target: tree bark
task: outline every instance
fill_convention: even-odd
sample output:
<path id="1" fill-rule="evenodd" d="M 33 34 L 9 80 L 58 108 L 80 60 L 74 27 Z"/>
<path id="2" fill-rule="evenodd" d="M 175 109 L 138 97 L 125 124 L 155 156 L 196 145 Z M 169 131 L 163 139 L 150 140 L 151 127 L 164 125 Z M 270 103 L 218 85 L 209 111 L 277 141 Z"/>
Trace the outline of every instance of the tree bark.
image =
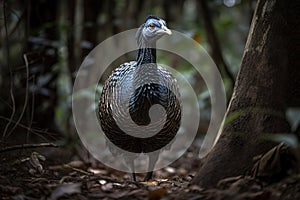
<path id="1" fill-rule="evenodd" d="M 240 70 L 238 74 L 232 97 L 226 115 L 227 120 L 222 131 L 221 137 L 213 149 L 205 159 L 205 162 L 192 182 L 206 188 L 215 186 L 219 180 L 224 178 L 248 173 L 251 169 L 253 165 L 252 161 L 253 157 L 269 150 L 275 144 L 270 141 L 262 139 L 265 134 L 276 133 L 286 133 L 290 132 L 290 127 L 285 118 L 285 112 L 288 100 L 288 94 L 291 83 L 289 79 L 292 67 L 294 71 L 299 72 L 299 68 L 288 66 L 295 61 L 296 57 L 289 56 L 293 48 L 294 50 L 297 42 L 290 41 L 295 37 L 289 37 L 296 32 L 295 24 L 296 19 L 300 20 L 299 11 L 299 1 L 295 0 L 259 0 L 255 11 L 243 56 Z M 299 33 L 297 37 L 299 39 Z"/>

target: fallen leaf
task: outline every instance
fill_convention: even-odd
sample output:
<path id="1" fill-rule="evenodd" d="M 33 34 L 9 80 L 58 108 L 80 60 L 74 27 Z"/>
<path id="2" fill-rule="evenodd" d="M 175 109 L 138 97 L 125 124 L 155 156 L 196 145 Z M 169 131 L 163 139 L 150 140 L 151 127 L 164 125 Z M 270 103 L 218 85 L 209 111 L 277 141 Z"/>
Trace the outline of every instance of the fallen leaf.
<path id="1" fill-rule="evenodd" d="M 191 185 L 189 188 L 190 191 L 199 192 L 203 191 L 203 188 L 199 187 L 201 186 L 195 185 Z"/>
<path id="2" fill-rule="evenodd" d="M 42 165 L 39 160 L 45 161 L 47 159 L 44 156 L 36 152 L 32 152 L 32 153 L 29 160 L 30 163 L 33 168 L 30 173 L 33 173 L 33 170 L 39 172 L 41 174 L 45 173 L 44 172 L 43 166 Z"/>
<path id="3" fill-rule="evenodd" d="M 292 151 L 288 146 L 283 143 L 281 143 L 270 150 L 264 154 L 254 157 L 253 159 L 255 163 L 252 169 L 252 176 L 255 177 L 267 179 L 278 179 L 282 178 L 288 174 L 289 170 L 296 166 L 296 158 Z"/>
<path id="4" fill-rule="evenodd" d="M 153 190 L 149 192 L 148 196 L 148 200 L 158 200 L 162 198 L 167 192 L 167 190 L 163 188 L 158 189 L 154 190 Z"/>
<path id="5" fill-rule="evenodd" d="M 167 182 L 169 180 L 167 179 L 156 179 L 157 182 Z"/>
<path id="6" fill-rule="evenodd" d="M 74 183 L 70 184 L 64 184 L 59 186 L 51 193 L 50 200 L 55 200 L 65 195 L 75 194 L 77 193 L 81 193 L 81 184 L 79 183 Z"/>
<path id="7" fill-rule="evenodd" d="M 102 185 L 106 184 L 108 182 L 105 180 L 99 180 L 99 183 Z"/>
<path id="8" fill-rule="evenodd" d="M 86 167 L 85 163 L 79 160 L 75 160 L 70 162 L 66 165 L 69 165 L 71 167 L 83 169 Z"/>
<path id="9" fill-rule="evenodd" d="M 177 171 L 178 173 L 184 175 L 188 173 L 188 171 L 184 168 L 179 168 Z"/>
<path id="10" fill-rule="evenodd" d="M 166 167 L 165 169 L 168 173 L 172 173 L 172 174 L 176 172 L 175 168 L 171 167 Z"/>
<path id="11" fill-rule="evenodd" d="M 156 181 L 150 181 L 146 182 L 139 182 L 142 184 L 146 186 L 157 186 L 158 184 L 158 182 Z"/>
<path id="12" fill-rule="evenodd" d="M 239 180 L 243 178 L 243 176 L 238 176 L 234 177 L 231 177 L 225 178 L 221 180 L 217 183 L 217 187 L 221 189 L 225 189 L 229 187 L 230 187 L 230 185 Z"/>
<path id="13" fill-rule="evenodd" d="M 97 175 L 104 175 L 108 174 L 108 171 L 99 169 L 96 169 L 90 168 L 89 167 L 88 172 L 90 172 Z"/>
<path id="14" fill-rule="evenodd" d="M 112 183 L 108 183 L 106 184 L 101 186 L 101 189 L 104 191 L 111 191 L 113 188 L 113 184 Z"/>

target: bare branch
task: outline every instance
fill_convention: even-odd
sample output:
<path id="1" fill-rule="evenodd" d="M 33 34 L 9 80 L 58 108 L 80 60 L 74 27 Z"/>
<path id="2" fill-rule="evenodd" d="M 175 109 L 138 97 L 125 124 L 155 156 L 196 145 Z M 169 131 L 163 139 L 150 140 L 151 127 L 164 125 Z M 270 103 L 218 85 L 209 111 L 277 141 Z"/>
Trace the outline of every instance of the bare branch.
<path id="1" fill-rule="evenodd" d="M 6 63 L 9 70 L 10 80 L 10 95 L 12 103 L 12 112 L 10 116 L 10 119 L 6 125 L 3 133 L 2 138 L 5 138 L 9 127 L 10 126 L 16 111 L 15 98 L 13 92 L 13 85 L 14 87 L 13 81 L 13 77 L 12 70 L 10 67 L 9 59 L 10 59 L 9 39 L 7 24 L 6 4 L 6 2 L 7 1 L 3 0 L 3 11 L 4 19 L 5 37 L 5 43 L 6 55 L 6 59 L 7 63 Z"/>
<path id="2" fill-rule="evenodd" d="M 56 133 L 52 133 L 47 131 L 47 129 L 43 129 L 33 128 L 27 126 L 21 123 L 18 123 L 17 126 L 18 126 L 25 129 L 31 133 L 32 133 L 42 138 L 46 141 L 48 140 L 42 135 L 40 134 L 58 134 Z M 10 122 L 15 124 L 17 123 L 13 120 L 9 120 L 11 119 L 1 116 L 0 115 L 0 119 L 7 120 L 5 121 L 10 121 Z"/>
<path id="3" fill-rule="evenodd" d="M 28 93 L 29 77 L 29 68 L 27 56 L 25 53 L 23 56 L 25 62 L 26 70 L 26 80 L 25 93 L 25 97 L 23 107 L 18 119 L 10 131 L 7 135 L 8 137 L 11 134 L 20 122 L 23 117 L 24 114 L 27 106 L 28 100 Z"/>
<path id="4" fill-rule="evenodd" d="M 31 108 L 30 115 L 30 120 L 28 125 L 29 129 L 31 129 L 33 121 L 34 116 L 34 112 L 35 98 L 35 92 L 33 89 L 32 94 Z M 35 84 L 35 78 L 33 75 L 33 78 L 32 83 Z M 29 130 L 27 130 L 27 133 L 29 133 Z"/>

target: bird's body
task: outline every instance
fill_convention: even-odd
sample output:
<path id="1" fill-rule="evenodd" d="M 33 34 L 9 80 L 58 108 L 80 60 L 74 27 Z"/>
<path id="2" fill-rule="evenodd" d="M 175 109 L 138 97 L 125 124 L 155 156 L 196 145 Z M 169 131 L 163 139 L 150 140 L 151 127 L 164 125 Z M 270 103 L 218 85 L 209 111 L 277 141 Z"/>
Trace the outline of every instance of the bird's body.
<path id="1" fill-rule="evenodd" d="M 140 28 L 137 33 L 137 38 L 139 47 L 136 61 L 128 62 L 123 64 L 114 70 L 112 74 L 105 82 L 99 103 L 99 115 L 101 126 L 108 140 L 111 152 L 119 153 L 113 145 L 125 151 L 133 153 L 149 153 L 149 171 L 145 179 L 147 180 L 151 178 L 153 169 L 158 158 L 159 151 L 167 147 L 175 137 L 180 125 L 181 115 L 181 108 L 178 87 L 176 81 L 170 72 L 156 64 L 156 56 L 155 43 L 157 39 L 161 37 L 163 33 L 170 34 L 170 32 L 165 26 L 165 21 L 152 16 L 147 18 L 145 23 Z M 160 25 L 165 27 L 164 32 L 155 39 L 149 41 L 143 34 L 145 28 L 153 29 L 153 23 L 159 21 Z M 133 157 L 123 157 L 132 174 L 132 179 L 135 181 Z M 149 114 L 150 108 L 158 104 L 164 108 L 165 112 L 155 111 L 154 115 L 157 120 L 153 120 L 151 114 Z M 152 130 L 159 126 L 161 127 L 156 134 L 150 134 Z M 136 135 L 127 133 L 133 131 Z M 147 25 L 150 19 L 150 25 Z"/>

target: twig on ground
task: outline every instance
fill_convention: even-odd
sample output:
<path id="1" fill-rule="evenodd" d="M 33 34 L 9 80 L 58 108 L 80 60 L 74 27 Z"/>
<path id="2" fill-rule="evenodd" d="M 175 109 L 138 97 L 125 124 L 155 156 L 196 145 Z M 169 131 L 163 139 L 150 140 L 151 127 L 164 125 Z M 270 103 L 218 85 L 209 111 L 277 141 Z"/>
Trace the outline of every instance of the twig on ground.
<path id="1" fill-rule="evenodd" d="M 68 164 L 66 164 L 62 165 L 66 168 L 69 168 L 73 170 L 81 173 L 87 175 L 93 175 L 93 173 L 82 170 L 83 169 L 76 168 Z"/>
<path id="2" fill-rule="evenodd" d="M 11 146 L 2 148 L 1 150 L 0 148 L 0 153 L 21 149 L 37 148 L 46 147 L 53 147 L 57 148 L 61 146 L 58 145 L 53 143 L 40 143 L 38 144 L 23 144 Z"/>

